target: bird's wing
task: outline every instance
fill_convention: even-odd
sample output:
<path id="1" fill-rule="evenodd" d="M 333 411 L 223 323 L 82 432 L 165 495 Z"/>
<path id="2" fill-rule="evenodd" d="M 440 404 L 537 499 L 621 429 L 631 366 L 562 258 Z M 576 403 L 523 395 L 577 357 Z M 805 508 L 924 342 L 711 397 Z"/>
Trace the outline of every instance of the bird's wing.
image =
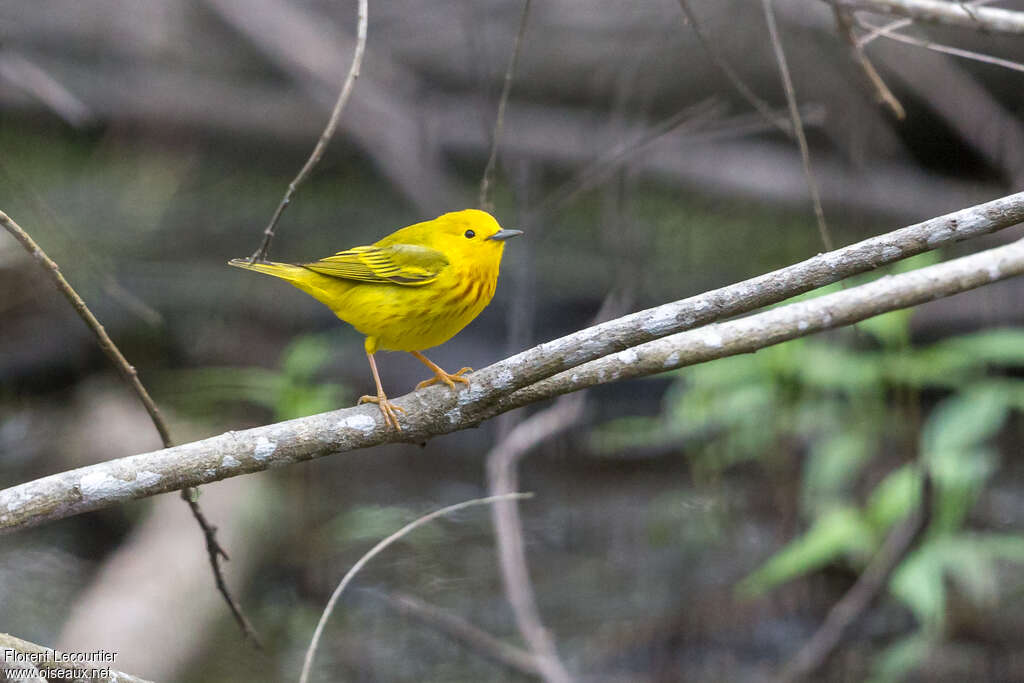
<path id="1" fill-rule="evenodd" d="M 424 246 L 405 244 L 392 244 L 385 246 L 361 246 L 346 250 L 312 263 L 300 264 L 305 268 L 324 275 L 358 281 L 416 286 L 427 284 L 435 280 L 444 268 L 448 266 L 448 259 L 442 252 Z"/>

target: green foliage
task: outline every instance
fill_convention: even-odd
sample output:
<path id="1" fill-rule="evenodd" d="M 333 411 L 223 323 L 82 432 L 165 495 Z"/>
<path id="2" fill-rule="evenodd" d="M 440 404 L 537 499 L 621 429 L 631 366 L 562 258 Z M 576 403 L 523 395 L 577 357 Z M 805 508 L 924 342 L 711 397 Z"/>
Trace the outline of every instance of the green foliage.
<path id="1" fill-rule="evenodd" d="M 845 555 L 858 557 L 862 560 L 868 557 L 877 545 L 878 538 L 859 509 L 851 506 L 838 506 L 820 515 L 802 537 L 788 545 L 740 583 L 739 588 L 740 593 L 747 596 L 759 594 L 793 577 L 824 566 Z"/>
<path id="2" fill-rule="evenodd" d="M 971 533 L 965 528 L 967 515 L 999 465 L 990 441 L 1003 429 L 1011 412 L 1024 409 L 1024 383 L 1009 372 L 1024 366 L 1024 329 L 1002 329 L 955 337 L 920 349 L 910 346 L 910 311 L 897 311 L 860 323 L 855 330 L 793 341 L 746 356 L 729 358 L 682 370 L 666 395 L 661 417 L 614 420 L 593 433 L 592 444 L 597 451 L 652 444 L 683 443 L 697 475 L 717 472 L 743 460 L 770 463 L 796 448 L 806 453 L 799 499 L 808 528 L 737 585 L 740 595 L 757 595 L 795 578 L 834 563 L 862 569 L 893 527 L 920 505 L 922 471 L 929 472 L 934 490 L 929 528 L 917 549 L 900 564 L 890 583 L 890 592 L 914 614 L 921 629 L 888 649 L 879 657 L 873 681 L 898 680 L 924 657 L 942 633 L 950 586 L 975 604 L 992 604 L 998 596 L 998 564 L 1005 561 L 1024 562 L 1024 536 Z M 883 467 L 891 470 L 866 493 L 857 491 Z M 924 397 L 941 399 L 922 418 Z"/>
<path id="3" fill-rule="evenodd" d="M 935 642 L 935 635 L 926 631 L 917 631 L 887 648 L 878 659 L 868 683 L 894 683 L 901 680 L 907 675 L 922 661 L 927 657 Z"/>
<path id="4" fill-rule="evenodd" d="M 323 547 L 333 548 L 350 544 L 359 541 L 371 541 L 375 543 L 387 537 L 421 515 L 405 507 L 393 506 L 357 505 L 336 516 L 324 529 Z M 426 548 L 435 547 L 444 542 L 444 529 L 437 525 L 427 525 L 404 537 L 402 541 Z"/>
<path id="5" fill-rule="evenodd" d="M 298 338 L 286 347 L 281 357 L 281 369 L 276 371 L 257 368 L 210 367 L 176 372 L 158 379 L 157 385 L 160 398 L 171 401 L 180 411 L 200 415 L 214 414 L 228 406 L 240 404 L 254 404 L 272 412 L 275 420 L 285 420 L 331 410 L 344 404 L 347 393 L 341 384 L 319 380 L 318 375 L 332 353 L 330 339 L 325 335 L 306 335 Z"/>

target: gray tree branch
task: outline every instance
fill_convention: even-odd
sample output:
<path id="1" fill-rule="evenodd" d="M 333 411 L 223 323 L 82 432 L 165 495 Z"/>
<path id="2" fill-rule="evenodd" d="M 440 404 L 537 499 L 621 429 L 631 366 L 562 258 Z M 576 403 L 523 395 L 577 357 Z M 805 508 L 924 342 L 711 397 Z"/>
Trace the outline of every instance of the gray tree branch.
<path id="1" fill-rule="evenodd" d="M 374 406 L 359 406 L 236 432 L 149 453 L 135 455 L 53 475 L 0 491 L 0 532 L 27 527 L 131 500 L 336 453 L 397 441 L 419 443 L 434 436 L 467 428 L 511 409 L 604 382 L 642 376 L 760 348 L 974 288 L 1024 272 L 1024 243 L 1020 242 L 811 300 L 689 332 L 684 331 L 769 305 L 840 279 L 963 239 L 999 230 L 1024 220 L 1024 193 L 1018 193 L 851 245 L 734 285 L 602 323 L 535 347 L 472 374 L 472 386 L 454 393 L 444 387 L 429 387 L 396 400 L 406 411 L 402 433 L 388 429 Z"/>
<path id="2" fill-rule="evenodd" d="M 965 7 L 965 3 L 942 0 L 839 0 L 839 4 L 850 8 L 905 17 L 920 21 L 929 22 L 993 32 L 1016 34 L 1024 34 L 1024 13 L 1007 9 L 987 7 Z"/>

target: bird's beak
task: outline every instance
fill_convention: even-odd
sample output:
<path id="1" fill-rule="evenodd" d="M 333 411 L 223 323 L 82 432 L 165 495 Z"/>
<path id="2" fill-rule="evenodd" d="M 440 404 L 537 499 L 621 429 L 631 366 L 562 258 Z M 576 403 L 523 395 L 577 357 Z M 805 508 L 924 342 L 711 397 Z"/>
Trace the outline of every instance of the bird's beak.
<path id="1" fill-rule="evenodd" d="M 512 229 L 503 229 L 498 232 L 486 238 L 486 240 L 490 240 L 503 241 L 516 236 L 524 234 L 522 230 Z"/>

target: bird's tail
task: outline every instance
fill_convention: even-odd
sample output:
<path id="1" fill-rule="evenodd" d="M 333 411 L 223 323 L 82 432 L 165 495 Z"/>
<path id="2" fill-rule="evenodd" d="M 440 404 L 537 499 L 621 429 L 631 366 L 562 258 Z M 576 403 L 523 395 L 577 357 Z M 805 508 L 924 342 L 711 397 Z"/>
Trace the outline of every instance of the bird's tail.
<path id="1" fill-rule="evenodd" d="M 247 259 L 233 259 L 228 262 L 229 265 L 271 275 L 289 281 L 294 281 L 310 273 L 307 269 L 296 265 L 274 262 L 251 262 Z"/>

